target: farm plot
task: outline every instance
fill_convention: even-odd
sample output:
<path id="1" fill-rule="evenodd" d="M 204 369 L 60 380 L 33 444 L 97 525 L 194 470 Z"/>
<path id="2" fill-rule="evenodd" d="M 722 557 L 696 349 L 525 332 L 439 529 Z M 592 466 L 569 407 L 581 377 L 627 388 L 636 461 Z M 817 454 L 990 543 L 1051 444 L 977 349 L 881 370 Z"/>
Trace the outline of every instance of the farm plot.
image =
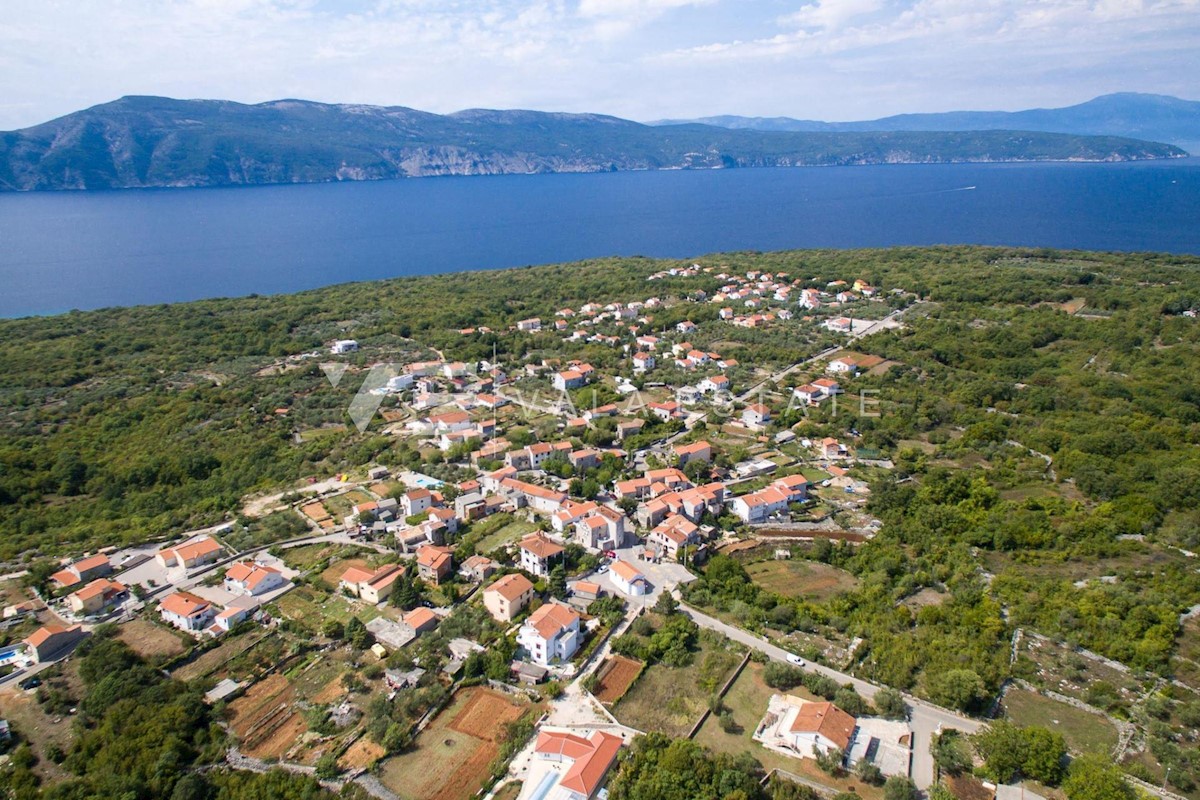
<path id="1" fill-rule="evenodd" d="M 619 700 L 636 680 L 644 665 L 640 661 L 617 655 L 606 660 L 597 673 L 598 683 L 594 695 L 602 703 L 610 705 Z"/>
<path id="2" fill-rule="evenodd" d="M 230 671 L 249 672 L 255 663 L 273 663 L 280 656 L 278 640 L 270 636 L 268 631 L 260 629 L 244 635 L 229 637 L 217 647 L 202 654 L 174 671 L 172 677 L 185 681 L 212 675 L 220 677 L 229 674 Z M 259 656 L 257 652 L 259 644 L 265 644 L 266 651 Z"/>
<path id="3" fill-rule="evenodd" d="M 281 758 L 307 729 L 304 719 L 295 709 L 295 691 L 285 676 L 277 673 L 252 686 L 244 695 L 231 703 L 229 707 L 232 715 L 232 727 L 240 742 L 242 752 L 250 756 L 261 758 Z"/>
<path id="4" fill-rule="evenodd" d="M 793 598 L 824 602 L 835 596 L 854 589 L 858 584 L 857 579 L 848 572 L 820 562 L 796 559 L 757 562 L 746 566 L 747 572 L 754 581 L 767 590 Z"/>
<path id="5" fill-rule="evenodd" d="M 1002 703 L 1004 716 L 1016 724 L 1024 726 L 1033 725 L 1044 726 L 1063 735 L 1069 749 L 1075 753 L 1109 755 L 1118 743 L 1118 731 L 1108 720 L 1095 714 L 1035 693 L 1013 688 L 1006 692 Z"/>
<path id="6" fill-rule="evenodd" d="M 384 763 L 381 772 L 382 783 L 405 800 L 467 800 L 476 794 L 489 774 L 489 766 L 499 751 L 500 737 L 506 724 L 518 720 L 529 708 L 504 694 L 481 687 L 470 687 L 459 692 L 452 701 L 417 738 L 413 749 Z"/>

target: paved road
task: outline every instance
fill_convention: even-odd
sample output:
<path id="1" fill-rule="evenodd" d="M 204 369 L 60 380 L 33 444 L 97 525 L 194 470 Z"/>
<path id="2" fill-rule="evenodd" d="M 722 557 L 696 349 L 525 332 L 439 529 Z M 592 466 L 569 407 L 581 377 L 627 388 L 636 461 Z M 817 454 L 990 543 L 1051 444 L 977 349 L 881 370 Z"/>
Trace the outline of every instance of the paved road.
<path id="1" fill-rule="evenodd" d="M 987 723 L 970 719 L 910 696 L 905 696 L 910 712 L 910 723 L 914 736 L 911 776 L 919 788 L 926 789 L 934 783 L 934 765 L 929 750 L 932 737 L 939 729 L 952 727 L 972 734 Z M 761 651 L 774 660 L 786 661 L 789 652 L 765 640 L 761 637 L 707 615 L 682 603 L 680 608 L 700 626 L 719 632 L 732 640 Z M 872 699 L 880 687 L 872 683 L 822 665 L 809 663 L 806 668 L 826 676 L 843 685 L 850 684 L 865 698 Z"/>

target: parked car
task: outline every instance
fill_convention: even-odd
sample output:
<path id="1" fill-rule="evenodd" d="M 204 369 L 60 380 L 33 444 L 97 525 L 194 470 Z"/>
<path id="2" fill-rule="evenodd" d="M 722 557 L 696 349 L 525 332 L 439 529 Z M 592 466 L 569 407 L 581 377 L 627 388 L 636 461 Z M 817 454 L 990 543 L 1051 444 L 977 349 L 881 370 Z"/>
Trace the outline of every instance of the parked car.
<path id="1" fill-rule="evenodd" d="M 804 659 L 797 655 L 793 654 L 787 654 L 787 661 L 797 666 L 804 666 L 806 663 Z"/>
<path id="2" fill-rule="evenodd" d="M 614 550 L 607 550 L 602 553 L 606 558 L 614 559 L 618 556 Z"/>
<path id="3" fill-rule="evenodd" d="M 42 680 L 36 676 L 32 676 L 19 682 L 18 687 L 24 690 L 27 690 L 39 687 L 42 683 Z"/>

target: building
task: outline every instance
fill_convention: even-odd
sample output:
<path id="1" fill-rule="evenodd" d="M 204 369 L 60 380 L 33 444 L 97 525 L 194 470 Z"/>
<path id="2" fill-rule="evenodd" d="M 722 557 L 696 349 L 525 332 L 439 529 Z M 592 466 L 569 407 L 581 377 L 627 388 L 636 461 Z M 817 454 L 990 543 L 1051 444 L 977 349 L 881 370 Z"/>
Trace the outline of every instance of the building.
<path id="1" fill-rule="evenodd" d="M 99 578 L 68 596 L 68 605 L 75 614 L 92 615 L 99 613 L 122 601 L 128 597 L 127 587 L 120 583 L 104 578 Z"/>
<path id="2" fill-rule="evenodd" d="M 453 551 L 449 548 L 431 545 L 418 549 L 416 561 L 420 578 L 428 583 L 438 585 L 452 574 L 453 568 Z"/>
<path id="3" fill-rule="evenodd" d="M 581 642 L 580 615 L 569 606 L 556 602 L 549 602 L 535 610 L 518 631 L 517 643 L 528 655 L 530 661 L 544 667 L 557 663 L 565 663 L 575 654 Z"/>
<path id="4" fill-rule="evenodd" d="M 279 569 L 249 561 L 239 561 L 230 566 L 226 572 L 224 582 L 226 590 L 238 595 L 260 596 L 276 589 L 284 585 L 286 581 Z"/>
<path id="5" fill-rule="evenodd" d="M 553 381 L 553 385 L 555 389 L 562 391 L 574 390 L 583 387 L 587 382 L 585 376 L 577 370 L 568 370 L 556 373 Z"/>
<path id="6" fill-rule="evenodd" d="M 680 468 L 685 467 L 689 462 L 698 461 L 704 463 L 709 463 L 712 459 L 712 446 L 706 441 L 699 441 L 691 444 L 676 446 L 674 450 Z"/>
<path id="7" fill-rule="evenodd" d="M 395 563 L 383 565 L 375 570 L 352 567 L 346 570 L 339 582 L 339 588 L 343 591 L 376 605 L 390 594 L 393 584 L 406 573 L 404 567 Z"/>
<path id="8" fill-rule="evenodd" d="M 591 800 L 600 796 L 608 773 L 615 761 L 623 740 L 619 737 L 602 731 L 595 731 L 587 738 L 570 733 L 543 730 L 538 734 L 533 756 L 536 761 L 554 765 L 538 785 L 528 780 L 519 800 Z"/>
<path id="9" fill-rule="evenodd" d="M 689 545 L 696 545 L 700 544 L 699 528 L 694 522 L 682 515 L 674 515 L 669 517 L 654 528 L 647 537 L 647 543 L 656 549 L 661 557 L 674 561 L 678 560 L 680 550 Z"/>
<path id="10" fill-rule="evenodd" d="M 40 628 L 23 641 L 30 654 L 37 663 L 51 661 L 68 654 L 87 634 L 81 625 L 67 627 L 56 625 L 48 625 Z"/>
<path id="11" fill-rule="evenodd" d="M 215 562 L 220 555 L 221 547 L 215 540 L 206 536 L 175 546 L 165 548 L 157 553 L 156 559 L 163 568 L 181 567 L 185 569 L 190 569 L 206 565 Z"/>
<path id="12" fill-rule="evenodd" d="M 769 746 L 789 751 L 804 757 L 815 757 L 818 753 L 825 754 L 837 751 L 848 753 L 853 745 L 858 725 L 855 718 L 832 703 L 808 701 L 791 695 L 773 695 L 769 700 L 767 713 L 757 728 L 753 738 Z"/>
<path id="13" fill-rule="evenodd" d="M 414 609 L 406 613 L 403 617 L 403 622 L 411 627 L 415 633 L 420 634 L 434 629 L 439 623 L 441 618 L 434 612 L 430 609 L 422 606 Z"/>
<path id="14" fill-rule="evenodd" d="M 619 591 L 631 596 L 642 596 L 648 593 L 648 582 L 646 576 L 631 563 L 621 560 L 615 560 L 610 567 L 610 574 L 614 585 Z"/>
<path id="15" fill-rule="evenodd" d="M 482 555 L 477 554 L 466 559 L 459 568 L 459 573 L 465 578 L 474 582 L 481 583 L 497 571 L 499 566 L 496 562 Z"/>
<path id="16" fill-rule="evenodd" d="M 483 591 L 483 603 L 495 620 L 502 622 L 510 622 L 527 606 L 534 596 L 534 588 L 532 583 L 522 575 L 514 573 L 502 577 Z"/>
<path id="17" fill-rule="evenodd" d="M 199 632 L 209 626 L 216 614 L 216 610 L 210 602 L 188 592 L 180 591 L 164 597 L 159 606 L 159 612 L 166 623 L 188 632 Z"/>
<path id="18" fill-rule="evenodd" d="M 359 348 L 358 341 L 351 339 L 338 340 L 333 343 L 330 349 L 330 354 L 344 354 L 357 351 Z"/>
<path id="19" fill-rule="evenodd" d="M 789 504 L 807 499 L 810 482 L 802 475 L 797 474 L 780 479 L 760 491 L 733 498 L 729 504 L 730 511 L 745 523 L 750 524 L 761 523 L 771 516 L 787 509 Z"/>
<path id="20" fill-rule="evenodd" d="M 521 569 L 540 577 L 546 577 L 555 565 L 562 563 L 564 548 L 540 533 L 535 533 L 522 539 L 519 545 Z"/>
<path id="21" fill-rule="evenodd" d="M 102 554 L 86 558 L 71 564 L 66 568 L 51 575 L 51 579 L 61 588 L 69 588 L 93 579 L 106 576 L 112 574 L 112 566 L 107 556 Z"/>
<path id="22" fill-rule="evenodd" d="M 400 497 L 400 505 L 406 518 L 423 513 L 432 507 L 433 500 L 432 494 L 428 489 L 420 488 L 416 488 L 407 492 Z"/>
<path id="23" fill-rule="evenodd" d="M 548 514 L 558 511 L 568 498 L 565 493 L 512 478 L 506 478 L 500 481 L 500 490 L 511 498 L 517 498 L 520 505 L 526 505 L 533 510 Z"/>
<path id="24" fill-rule="evenodd" d="M 764 404 L 753 404 L 748 406 L 743 410 L 742 417 L 742 421 L 747 427 L 754 428 L 759 428 L 763 426 L 773 418 L 770 411 Z"/>
<path id="25" fill-rule="evenodd" d="M 582 546 L 595 550 L 615 550 L 624 546 L 626 538 L 626 518 L 622 513 L 606 506 L 600 506 L 575 523 L 575 538 Z"/>

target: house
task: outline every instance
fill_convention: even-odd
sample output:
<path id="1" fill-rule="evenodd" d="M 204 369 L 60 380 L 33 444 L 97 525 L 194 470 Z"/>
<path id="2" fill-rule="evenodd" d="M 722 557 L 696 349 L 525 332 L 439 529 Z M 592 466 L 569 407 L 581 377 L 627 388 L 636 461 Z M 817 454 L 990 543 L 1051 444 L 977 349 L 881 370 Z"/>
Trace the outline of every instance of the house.
<path id="1" fill-rule="evenodd" d="M 751 404 L 744 409 L 741 417 L 743 424 L 750 428 L 761 428 L 773 418 L 770 411 L 764 404 Z"/>
<path id="2" fill-rule="evenodd" d="M 460 567 L 459 572 L 465 579 L 480 583 L 484 581 L 499 569 L 498 563 L 482 555 L 476 554 L 466 559 Z"/>
<path id="3" fill-rule="evenodd" d="M 418 607 L 406 613 L 403 617 L 403 622 L 413 629 L 414 632 L 418 634 L 432 630 L 437 626 L 441 618 L 429 608 L 423 607 Z"/>
<path id="4" fill-rule="evenodd" d="M 519 321 L 516 326 L 518 331 L 527 332 L 536 332 L 541 330 L 541 322 L 540 318 L 531 318 L 529 319 Z"/>
<path id="5" fill-rule="evenodd" d="M 277 568 L 248 561 L 239 561 L 230 566 L 226 572 L 224 583 L 226 590 L 235 594 L 257 596 L 267 593 L 284 585 L 286 581 L 281 572 Z"/>
<path id="6" fill-rule="evenodd" d="M 178 591 L 163 598 L 159 605 L 159 612 L 166 623 L 188 632 L 198 632 L 208 627 L 215 617 L 216 611 L 209 601 L 184 591 Z"/>
<path id="7" fill-rule="evenodd" d="M 577 471 L 585 471 L 593 468 L 599 465 L 601 453 L 594 449 L 582 449 L 568 453 L 568 460 Z"/>
<path id="8" fill-rule="evenodd" d="M 841 387 L 837 381 L 827 378 L 821 378 L 813 381 L 812 385 L 823 391 L 827 396 L 831 396 L 842 393 Z"/>
<path id="9" fill-rule="evenodd" d="M 803 475 L 797 474 L 779 479 L 767 487 L 757 492 L 733 498 L 729 504 L 731 512 L 745 523 L 750 524 L 763 522 L 771 516 L 785 510 L 789 504 L 807 499 L 810 482 Z"/>
<path id="10" fill-rule="evenodd" d="M 554 565 L 562 562 L 562 558 L 565 551 L 563 547 L 541 534 L 535 533 L 522 539 L 519 545 L 521 569 L 540 577 L 547 577 Z"/>
<path id="11" fill-rule="evenodd" d="M 338 340 L 333 343 L 330 349 L 330 354 L 344 354 L 357 351 L 359 348 L 358 341 L 351 339 Z"/>
<path id="12" fill-rule="evenodd" d="M 47 625 L 40 628 L 23 641 L 35 661 L 40 663 L 54 660 L 69 653 L 87 634 L 81 625 L 75 625 L 68 627 L 56 625 Z"/>
<path id="13" fill-rule="evenodd" d="M 517 643 L 528 655 L 530 661 L 540 666 L 547 667 L 555 663 L 566 663 L 576 652 L 581 642 L 580 623 L 581 619 L 578 612 L 566 605 L 556 602 L 548 602 L 534 611 L 518 631 Z"/>
<path id="14" fill-rule="evenodd" d="M 583 547 L 595 550 L 614 550 L 623 546 L 625 541 L 625 515 L 606 506 L 600 506 L 575 522 L 575 538 Z"/>
<path id="15" fill-rule="evenodd" d="M 99 554 L 73 563 L 64 569 L 51 575 L 51 579 L 61 588 L 69 588 L 100 577 L 104 577 L 112 573 L 112 566 L 107 555 Z"/>
<path id="16" fill-rule="evenodd" d="M 419 667 L 406 671 L 391 669 L 385 670 L 385 680 L 389 689 L 400 689 L 414 687 L 418 685 L 422 677 L 426 674 L 426 670 Z"/>
<path id="17" fill-rule="evenodd" d="M 645 575 L 629 562 L 621 560 L 616 560 L 611 564 L 610 573 L 614 586 L 620 591 L 631 596 L 642 596 L 648 593 L 648 583 Z"/>
<path id="18" fill-rule="evenodd" d="M 105 578 L 99 578 L 68 596 L 68 605 L 75 614 L 91 615 L 100 613 L 128 597 L 127 587 L 122 584 Z"/>
<path id="19" fill-rule="evenodd" d="M 676 446 L 674 450 L 675 455 L 678 460 L 678 464 L 681 468 L 692 462 L 710 463 L 712 459 L 712 446 L 706 441 L 699 441 L 691 444 Z"/>
<path id="20" fill-rule="evenodd" d="M 718 394 L 727 393 L 730 389 L 731 384 L 729 378 L 723 374 L 710 377 L 706 377 L 698 383 L 697 388 L 702 392 L 708 394 Z"/>
<path id="21" fill-rule="evenodd" d="M 595 731 L 587 738 L 571 733 L 543 730 L 538 733 L 533 756 L 535 760 L 555 763 L 561 771 L 556 782 L 550 782 L 548 793 L 538 794 L 535 786 L 529 795 L 523 792 L 521 800 L 528 800 L 535 796 L 540 800 L 591 800 L 600 796 L 608 773 L 615 761 L 623 740 L 618 736 L 602 731 Z"/>
<path id="22" fill-rule="evenodd" d="M 694 522 L 682 515 L 675 515 L 669 517 L 655 527 L 647 536 L 647 543 L 657 549 L 661 556 L 673 560 L 678 560 L 680 550 L 689 545 L 696 545 L 700 543 L 699 528 Z"/>
<path id="23" fill-rule="evenodd" d="M 847 754 L 853 745 L 858 726 L 856 718 L 831 703 L 809 701 L 790 695 L 773 695 L 769 700 L 767 713 L 756 730 L 754 738 L 762 743 L 789 750 L 803 757 L 812 757 L 837 751 Z"/>
<path id="24" fill-rule="evenodd" d="M 681 407 L 679 403 L 671 401 L 661 403 L 657 402 L 649 403 L 647 406 L 652 414 L 664 421 L 669 421 L 682 415 Z"/>
<path id="25" fill-rule="evenodd" d="M 847 455 L 847 448 L 836 439 L 830 437 L 826 437 L 816 445 L 819 457 L 826 458 L 841 458 Z"/>
<path id="26" fill-rule="evenodd" d="M 438 585 L 452 574 L 453 566 L 452 548 L 429 545 L 418 549 L 416 561 L 420 578 L 425 581 L 434 585 Z"/>
<path id="27" fill-rule="evenodd" d="M 563 533 L 580 519 L 596 510 L 599 506 L 593 501 L 579 502 L 568 499 L 559 510 L 551 516 L 551 526 L 556 532 Z"/>
<path id="28" fill-rule="evenodd" d="M 845 317 L 839 317 L 825 321 L 824 326 L 829 330 L 835 332 L 846 333 L 851 332 L 853 325 L 853 320 Z"/>
<path id="29" fill-rule="evenodd" d="M 417 488 L 409 491 L 400 497 L 400 504 L 406 518 L 420 514 L 432 507 L 432 493 L 427 489 L 421 488 Z"/>
<path id="30" fill-rule="evenodd" d="M 572 597 L 588 603 L 601 598 L 604 596 L 604 591 L 600 584 L 590 581 L 581 580 L 574 583 L 571 587 Z"/>
<path id="31" fill-rule="evenodd" d="M 257 601 L 241 602 L 236 601 L 215 616 L 213 625 L 208 628 L 208 632 L 216 636 L 226 633 L 253 614 L 259 607 Z"/>
<path id="32" fill-rule="evenodd" d="M 157 553 L 156 559 L 163 568 L 181 567 L 185 569 L 190 569 L 212 563 L 218 559 L 221 549 L 220 545 L 213 539 L 206 536 L 180 545 L 165 548 Z"/>
<path id="33" fill-rule="evenodd" d="M 643 419 L 635 419 L 618 423 L 616 429 L 617 439 L 622 442 L 629 437 L 638 434 L 644 427 L 646 423 Z"/>
<path id="34" fill-rule="evenodd" d="M 393 584 L 406 572 L 404 567 L 395 563 L 384 565 L 372 571 L 355 567 L 348 568 L 339 581 L 339 589 L 373 604 L 377 604 L 390 594 Z"/>
<path id="35" fill-rule="evenodd" d="M 656 350 L 659 342 L 658 337 L 650 335 L 643 335 L 636 338 L 635 342 L 638 347 L 644 350 L 652 351 Z"/>
<path id="36" fill-rule="evenodd" d="M 806 404 L 817 404 L 828 397 L 824 389 L 814 384 L 804 384 L 794 389 L 793 393 L 796 399 Z"/>
<path id="37" fill-rule="evenodd" d="M 501 488 L 510 496 L 515 495 L 520 496 L 523 503 L 527 504 L 533 510 L 548 514 L 552 514 L 559 509 L 568 498 L 565 493 L 522 481 L 512 478 L 505 478 L 501 483 Z"/>
<path id="38" fill-rule="evenodd" d="M 560 391 L 567 391 L 583 387 L 587 383 L 583 374 L 576 370 L 567 370 L 556 374 L 553 380 L 553 387 Z"/>
<path id="39" fill-rule="evenodd" d="M 685 334 L 695 331 L 697 327 L 695 323 L 689 320 L 682 321 L 676 325 L 676 331 L 680 333 Z"/>
<path id="40" fill-rule="evenodd" d="M 534 596 L 534 585 L 521 574 L 513 573 L 502 577 L 486 588 L 483 593 L 483 600 L 485 607 L 495 620 L 502 622 L 510 622 L 527 606 Z"/>

